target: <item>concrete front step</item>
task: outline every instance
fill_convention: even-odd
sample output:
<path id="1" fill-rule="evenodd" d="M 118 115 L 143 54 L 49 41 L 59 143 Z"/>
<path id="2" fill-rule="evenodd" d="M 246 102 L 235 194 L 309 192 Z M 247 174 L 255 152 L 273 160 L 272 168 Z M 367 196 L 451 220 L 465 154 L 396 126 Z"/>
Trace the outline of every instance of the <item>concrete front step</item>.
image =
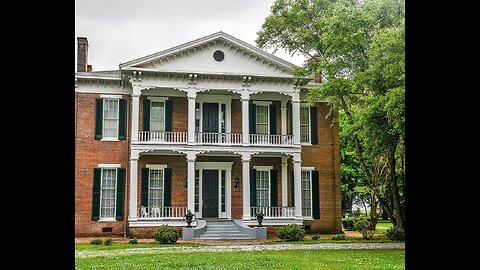
<path id="1" fill-rule="evenodd" d="M 244 240 L 249 239 L 253 239 L 248 234 L 242 233 L 241 229 L 231 220 L 227 220 L 225 221 L 207 221 L 207 224 L 204 233 L 194 239 L 211 240 L 233 240 L 240 239 Z"/>

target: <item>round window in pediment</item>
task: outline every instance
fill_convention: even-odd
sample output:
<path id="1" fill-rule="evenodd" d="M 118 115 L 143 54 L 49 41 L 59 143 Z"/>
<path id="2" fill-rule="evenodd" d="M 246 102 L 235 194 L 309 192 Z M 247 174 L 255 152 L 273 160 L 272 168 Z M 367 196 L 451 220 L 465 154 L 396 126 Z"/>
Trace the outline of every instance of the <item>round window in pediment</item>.
<path id="1" fill-rule="evenodd" d="M 224 58 L 224 53 L 222 51 L 218 50 L 214 52 L 213 57 L 215 60 L 219 62 L 223 60 Z"/>

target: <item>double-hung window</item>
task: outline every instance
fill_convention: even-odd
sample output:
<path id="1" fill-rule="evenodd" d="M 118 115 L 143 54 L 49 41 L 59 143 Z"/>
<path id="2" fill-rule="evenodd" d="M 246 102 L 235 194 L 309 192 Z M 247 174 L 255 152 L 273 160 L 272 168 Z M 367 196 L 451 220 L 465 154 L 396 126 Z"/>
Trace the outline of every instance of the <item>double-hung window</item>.
<path id="1" fill-rule="evenodd" d="M 256 206 L 259 207 L 269 207 L 270 205 L 270 170 L 258 170 L 257 168 L 256 173 Z"/>
<path id="2" fill-rule="evenodd" d="M 302 210 L 302 216 L 307 217 L 312 217 L 312 180 L 311 182 L 312 171 L 302 171 L 301 174 L 301 188 Z"/>
<path id="3" fill-rule="evenodd" d="M 164 132 L 165 130 L 165 102 L 163 101 L 151 101 L 150 116 L 150 131 L 155 132 Z"/>
<path id="4" fill-rule="evenodd" d="M 311 143 L 311 133 L 310 112 L 310 107 L 301 107 L 300 110 L 300 142 L 303 143 Z"/>
<path id="5" fill-rule="evenodd" d="M 260 105 L 256 105 L 256 133 L 259 134 L 269 134 L 269 107 L 267 104 L 266 106 Z"/>
<path id="6" fill-rule="evenodd" d="M 104 168 L 101 172 L 100 200 L 100 220 L 114 220 L 115 218 L 116 201 L 117 179 L 117 169 L 108 168 Z"/>
<path id="7" fill-rule="evenodd" d="M 159 208 L 164 206 L 164 169 L 150 169 L 149 171 L 149 175 L 148 198 L 148 205 L 149 209 L 155 208 Z"/>
<path id="8" fill-rule="evenodd" d="M 104 99 L 103 110 L 103 139 L 118 139 L 119 113 L 119 99 Z"/>

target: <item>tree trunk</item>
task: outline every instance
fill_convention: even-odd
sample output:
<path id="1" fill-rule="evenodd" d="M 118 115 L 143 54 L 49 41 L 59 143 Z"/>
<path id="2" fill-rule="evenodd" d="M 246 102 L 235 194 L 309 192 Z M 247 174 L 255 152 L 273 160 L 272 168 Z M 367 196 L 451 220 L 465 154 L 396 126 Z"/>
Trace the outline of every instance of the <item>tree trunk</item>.
<path id="1" fill-rule="evenodd" d="M 397 144 L 396 140 L 391 146 L 387 157 L 388 161 L 388 166 L 389 170 L 387 172 L 387 181 L 389 182 L 391 189 L 394 209 L 393 209 L 396 222 L 396 227 L 400 229 L 404 229 L 405 223 L 401 208 L 400 197 L 398 187 L 395 176 L 395 170 L 396 172 L 395 163 L 395 153 Z"/>
<path id="2" fill-rule="evenodd" d="M 379 201 L 382 208 L 387 214 L 391 221 L 394 226 L 396 226 L 396 221 L 392 207 L 389 204 L 385 199 L 386 198 L 379 198 Z"/>
<path id="3" fill-rule="evenodd" d="M 378 221 L 377 204 L 377 197 L 373 191 L 371 194 L 371 200 L 370 207 L 371 205 L 370 214 L 370 230 L 375 230 Z"/>

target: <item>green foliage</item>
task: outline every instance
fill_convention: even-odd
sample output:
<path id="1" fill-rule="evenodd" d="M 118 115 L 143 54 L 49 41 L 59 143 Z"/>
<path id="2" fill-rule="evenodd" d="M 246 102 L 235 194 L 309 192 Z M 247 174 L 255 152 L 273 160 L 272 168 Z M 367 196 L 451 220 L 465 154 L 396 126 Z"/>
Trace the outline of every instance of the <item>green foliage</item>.
<path id="1" fill-rule="evenodd" d="M 391 240 L 394 240 L 405 241 L 405 232 L 403 229 L 391 228 L 392 229 L 387 229 L 386 232 L 387 237 Z"/>
<path id="2" fill-rule="evenodd" d="M 320 236 L 318 234 L 314 234 L 313 236 L 312 234 L 312 240 L 316 240 L 320 239 Z"/>
<path id="3" fill-rule="evenodd" d="M 109 246 L 113 244 L 113 239 L 109 238 L 104 241 L 104 245 Z"/>
<path id="4" fill-rule="evenodd" d="M 333 238 L 330 239 L 335 240 L 345 240 L 345 236 L 346 238 L 345 234 L 337 234 L 331 237 Z"/>
<path id="5" fill-rule="evenodd" d="M 129 242 L 129 244 L 138 244 L 138 240 L 135 238 L 134 239 L 130 239 Z"/>
<path id="6" fill-rule="evenodd" d="M 363 239 L 364 239 L 368 240 L 373 238 L 374 233 L 375 232 L 369 229 L 370 225 L 370 223 L 368 220 L 364 219 L 360 219 L 354 223 L 354 229 L 362 233 Z"/>
<path id="7" fill-rule="evenodd" d="M 90 241 L 90 244 L 97 245 L 101 245 L 103 244 L 103 240 L 99 239 L 94 239 Z"/>
<path id="8" fill-rule="evenodd" d="M 176 243 L 179 237 L 179 233 L 177 228 L 172 226 L 165 225 L 161 225 L 154 233 L 154 238 L 158 243 L 165 244 Z"/>
<path id="9" fill-rule="evenodd" d="M 276 233 L 276 236 L 281 239 L 285 241 L 300 241 L 304 239 L 305 235 L 305 231 L 301 225 L 295 224 L 288 224 L 290 225 L 285 225 L 280 227 Z"/>
<path id="10" fill-rule="evenodd" d="M 363 216 L 358 216 L 360 217 L 347 217 L 342 219 L 342 224 L 344 229 L 348 231 L 354 231 L 355 229 L 355 224 L 360 221 L 364 221 L 369 222 L 367 218 Z"/>

